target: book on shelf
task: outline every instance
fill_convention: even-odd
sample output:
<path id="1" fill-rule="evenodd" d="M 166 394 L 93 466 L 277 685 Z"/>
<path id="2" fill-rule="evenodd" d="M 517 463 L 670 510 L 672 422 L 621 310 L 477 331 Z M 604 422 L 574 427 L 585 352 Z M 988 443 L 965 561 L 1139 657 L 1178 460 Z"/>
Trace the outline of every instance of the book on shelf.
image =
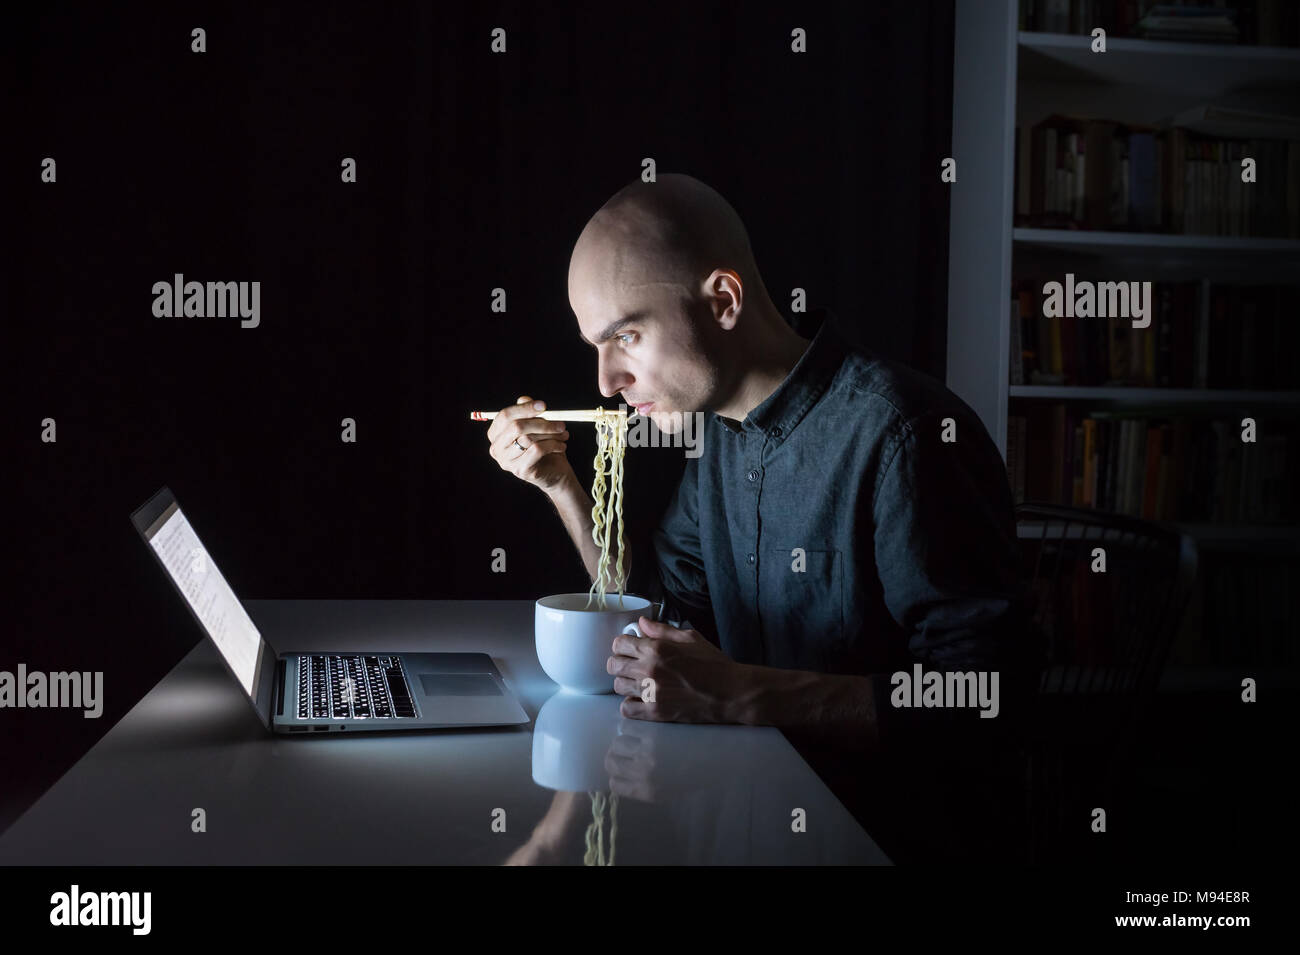
<path id="1" fill-rule="evenodd" d="M 1300 514 L 1290 490 L 1300 478 L 1300 424 L 1293 419 L 1258 420 L 1256 441 L 1242 441 L 1239 417 L 1230 420 L 1068 408 L 1065 403 L 1035 403 L 1008 416 L 1008 478 L 1017 502 L 1028 500 L 1095 509 L 1156 521 L 1274 523 L 1298 520 Z"/>
<path id="2" fill-rule="evenodd" d="M 1300 239 L 1300 139 L 1264 138 L 1227 139 L 1200 135 L 1180 126 L 1140 126 L 1099 119 L 1052 114 L 1027 130 L 1021 127 L 1016 131 L 1015 227 L 1031 228 Z M 1255 182 L 1242 182 L 1242 160 L 1255 159 Z M 1279 137 L 1295 127 L 1282 126 Z"/>
<path id="3" fill-rule="evenodd" d="M 1273 390 L 1296 390 L 1298 381 L 1290 356 L 1300 353 L 1300 325 L 1293 317 L 1294 286 L 1210 284 L 1204 309 L 1200 281 L 1152 283 L 1151 322 L 1147 328 L 1134 328 L 1130 319 L 1043 316 L 1043 282 L 1062 280 L 1060 275 L 1014 281 L 1012 288 L 1012 321 L 1011 384 Z M 1091 279 L 1078 274 L 1075 282 Z"/>
<path id="4" fill-rule="evenodd" d="M 1027 420 L 1023 418 L 1008 421 L 1007 448 L 1006 463 L 1009 483 L 1015 493 L 1015 504 L 1024 502 L 1025 475 L 1027 463 L 1024 451 L 1027 435 Z"/>

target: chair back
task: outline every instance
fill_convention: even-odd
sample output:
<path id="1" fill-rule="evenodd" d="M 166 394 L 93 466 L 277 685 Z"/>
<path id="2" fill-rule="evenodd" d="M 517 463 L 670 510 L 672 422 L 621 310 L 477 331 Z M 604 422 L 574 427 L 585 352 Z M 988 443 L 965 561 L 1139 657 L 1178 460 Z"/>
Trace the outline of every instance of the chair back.
<path id="1" fill-rule="evenodd" d="M 1027 502 L 1016 507 L 1017 534 L 1029 569 L 1033 620 L 1045 639 L 1046 659 L 1038 692 L 1041 697 L 1106 698 L 1140 703 L 1150 699 L 1156 689 L 1195 580 L 1198 558 L 1195 540 L 1173 528 L 1121 515 Z"/>

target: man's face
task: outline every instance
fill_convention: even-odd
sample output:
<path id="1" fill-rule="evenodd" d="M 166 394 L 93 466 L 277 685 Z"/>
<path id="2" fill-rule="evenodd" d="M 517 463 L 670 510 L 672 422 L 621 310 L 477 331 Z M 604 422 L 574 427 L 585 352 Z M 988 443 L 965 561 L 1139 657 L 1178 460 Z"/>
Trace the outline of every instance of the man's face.
<path id="1" fill-rule="evenodd" d="M 650 406 L 641 410 L 666 434 L 681 431 L 686 413 L 711 410 L 717 389 L 718 370 L 690 312 L 693 307 L 690 290 L 675 284 L 655 283 L 618 287 L 607 277 L 577 275 L 570 280 L 570 298 L 583 338 L 597 350 L 597 375 L 600 392 L 607 398 L 618 396 L 630 406 Z M 625 317 L 630 321 L 613 325 Z"/>

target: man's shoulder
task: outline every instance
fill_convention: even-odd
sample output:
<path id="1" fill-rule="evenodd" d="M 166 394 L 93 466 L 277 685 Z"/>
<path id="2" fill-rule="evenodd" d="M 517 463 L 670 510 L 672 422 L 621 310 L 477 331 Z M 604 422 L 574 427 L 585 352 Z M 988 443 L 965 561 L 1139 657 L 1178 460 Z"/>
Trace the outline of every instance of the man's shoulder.
<path id="1" fill-rule="evenodd" d="M 851 345 L 846 348 L 843 362 L 833 382 L 832 390 L 838 390 L 841 401 L 867 403 L 874 414 L 887 416 L 896 426 L 907 427 L 917 420 L 929 416 L 957 415 L 961 416 L 973 414 L 970 408 L 940 381 L 931 376 L 900 362 L 884 358 L 859 345 Z"/>

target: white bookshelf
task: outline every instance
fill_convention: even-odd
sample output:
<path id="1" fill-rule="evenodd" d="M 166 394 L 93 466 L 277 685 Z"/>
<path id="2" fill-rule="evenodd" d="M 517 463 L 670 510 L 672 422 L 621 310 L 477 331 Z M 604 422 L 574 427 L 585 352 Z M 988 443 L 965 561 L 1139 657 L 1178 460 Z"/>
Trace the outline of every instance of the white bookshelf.
<path id="1" fill-rule="evenodd" d="M 1089 36 L 1019 32 L 1017 0 L 956 0 L 952 154 L 958 162 L 958 182 L 951 184 L 947 385 L 975 410 L 1005 457 L 1009 398 L 1035 398 L 1137 404 L 1209 405 L 1219 399 L 1232 406 L 1255 401 L 1286 408 L 1300 405 L 1300 393 L 1269 391 L 1216 392 L 1184 389 L 1010 387 L 1010 290 L 1013 277 L 1026 272 L 1109 269 L 1125 280 L 1201 281 L 1203 310 L 1210 282 L 1300 283 L 1300 241 L 1290 239 L 1013 228 L 1016 125 L 1030 125 L 1053 113 L 1096 116 L 1127 123 L 1157 125 L 1183 110 L 1212 101 L 1225 101 L 1266 112 L 1296 113 L 1300 97 L 1300 49 L 1108 38 L 1106 54 L 1091 53 Z"/>
<path id="2" fill-rule="evenodd" d="M 1226 414 L 1245 406 L 1293 416 L 1300 407 L 1299 391 L 1010 385 L 1010 296 L 1013 278 L 1093 272 L 1128 281 L 1197 282 L 1200 318 L 1207 316 L 1213 283 L 1300 284 L 1300 241 L 1288 239 L 1015 228 L 1015 127 L 1028 128 L 1052 114 L 1098 117 L 1126 124 L 1159 127 L 1193 107 L 1216 103 L 1271 114 L 1295 114 L 1300 100 L 1300 49 L 1108 38 L 1106 54 L 1091 53 L 1091 36 L 1019 32 L 1017 0 L 955 0 L 953 155 L 958 165 L 958 181 L 951 184 L 947 385 L 976 411 L 1005 458 L 1008 408 L 1012 400 L 1027 408 L 1032 400 L 1067 401 L 1104 408 L 1126 407 L 1203 414 L 1220 408 Z M 1300 526 L 1183 522 L 1170 525 L 1195 538 L 1201 550 L 1276 554 L 1289 561 L 1300 551 Z M 1172 664 L 1165 677 L 1170 686 L 1222 681 L 1231 667 L 1180 668 Z M 1196 615 L 1187 613 L 1178 642 L 1187 641 Z"/>

